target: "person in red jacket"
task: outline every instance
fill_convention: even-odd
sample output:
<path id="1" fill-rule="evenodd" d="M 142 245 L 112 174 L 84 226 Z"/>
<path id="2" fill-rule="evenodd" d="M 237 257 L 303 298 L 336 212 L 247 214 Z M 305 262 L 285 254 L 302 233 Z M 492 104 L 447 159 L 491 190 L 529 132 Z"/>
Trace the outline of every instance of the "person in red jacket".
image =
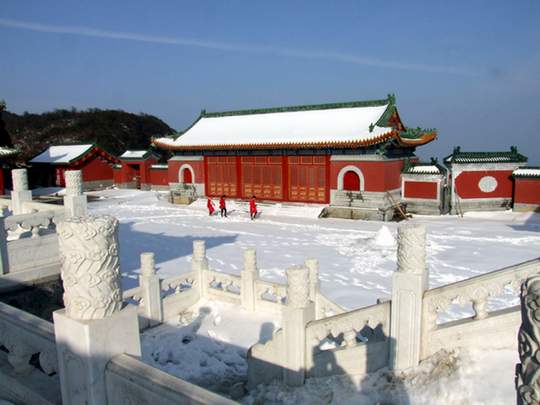
<path id="1" fill-rule="evenodd" d="M 255 196 L 252 196 L 250 200 L 249 201 L 249 208 L 250 216 L 251 220 L 254 220 L 256 218 L 257 212 L 257 208 Z"/>
<path id="2" fill-rule="evenodd" d="M 207 201 L 207 209 L 208 207 L 209 216 L 212 216 L 215 211 L 214 204 L 211 198 L 209 197 Z"/>
<path id="3" fill-rule="evenodd" d="M 219 205 L 221 216 L 222 218 L 223 216 L 227 217 L 227 211 L 225 199 L 225 195 L 222 195 L 219 201 Z"/>

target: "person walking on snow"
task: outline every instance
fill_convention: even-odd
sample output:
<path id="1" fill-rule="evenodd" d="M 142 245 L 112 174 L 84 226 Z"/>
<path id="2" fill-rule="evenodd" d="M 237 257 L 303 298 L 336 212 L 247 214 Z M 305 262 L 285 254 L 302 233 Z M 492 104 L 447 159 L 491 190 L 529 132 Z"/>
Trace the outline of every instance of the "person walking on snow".
<path id="1" fill-rule="evenodd" d="M 249 201 L 249 205 L 250 219 L 253 220 L 254 220 L 257 214 L 257 209 L 255 196 L 252 196 Z"/>
<path id="2" fill-rule="evenodd" d="M 209 197 L 207 201 L 207 209 L 208 207 L 209 216 L 212 216 L 215 211 L 214 204 L 211 198 Z"/>
<path id="3" fill-rule="evenodd" d="M 221 216 L 222 218 L 223 216 L 227 217 L 227 211 L 225 199 L 225 195 L 222 195 L 219 201 L 219 205 Z"/>

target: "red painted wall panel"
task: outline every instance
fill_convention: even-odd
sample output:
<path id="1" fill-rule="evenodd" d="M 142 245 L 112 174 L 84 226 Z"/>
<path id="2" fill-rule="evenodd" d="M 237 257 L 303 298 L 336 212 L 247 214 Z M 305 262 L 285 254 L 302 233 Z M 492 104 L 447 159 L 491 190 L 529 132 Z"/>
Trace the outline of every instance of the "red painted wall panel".
<path id="1" fill-rule="evenodd" d="M 190 161 L 168 160 L 168 182 L 173 183 L 179 183 L 179 168 L 184 164 L 189 164 L 192 168 L 196 177 L 193 180 L 194 183 L 204 183 L 204 160 L 194 161 Z"/>
<path id="2" fill-rule="evenodd" d="M 121 168 L 113 168 L 113 180 L 114 184 L 118 184 L 122 182 L 122 172 Z"/>
<path id="3" fill-rule="evenodd" d="M 404 183 L 404 189 L 403 194 L 405 198 L 413 198 L 432 199 L 437 200 L 437 182 L 417 181 L 406 180 Z"/>
<path id="4" fill-rule="evenodd" d="M 169 181 L 168 180 L 168 170 L 166 169 L 151 169 L 150 172 L 150 181 L 152 185 L 168 185 Z"/>
<path id="5" fill-rule="evenodd" d="M 113 173 L 112 164 L 94 155 L 93 157 L 80 163 L 72 169 L 82 170 L 83 181 L 87 181 L 112 180 L 113 178 Z M 69 167 L 68 170 L 73 168 Z"/>
<path id="6" fill-rule="evenodd" d="M 460 173 L 455 179 L 455 191 L 460 198 L 512 198 L 513 192 L 513 187 L 512 170 L 484 170 L 482 171 L 472 171 Z M 480 180 L 487 176 L 495 178 L 497 182 L 497 186 L 492 192 L 484 192 L 480 189 L 479 184 Z"/>
<path id="7" fill-rule="evenodd" d="M 540 205 L 540 179 L 533 179 L 515 178 L 515 186 L 514 203 L 529 204 L 535 204 Z"/>
<path id="8" fill-rule="evenodd" d="M 364 191 L 382 192 L 397 189 L 401 187 L 401 170 L 403 166 L 403 160 L 389 160 L 387 161 L 330 161 L 330 189 L 337 189 L 338 175 L 342 168 L 349 166 L 357 167 L 362 172 L 364 179 Z"/>

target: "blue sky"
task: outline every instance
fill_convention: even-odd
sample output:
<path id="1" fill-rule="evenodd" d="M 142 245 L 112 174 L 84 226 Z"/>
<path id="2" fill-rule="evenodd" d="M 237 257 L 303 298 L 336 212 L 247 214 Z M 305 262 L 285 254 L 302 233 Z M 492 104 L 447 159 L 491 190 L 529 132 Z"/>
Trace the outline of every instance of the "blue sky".
<path id="1" fill-rule="evenodd" d="M 39 112 L 63 107 L 90 108 L 114 108 L 157 115 L 178 130 L 189 125 L 203 108 L 210 111 L 383 98 L 390 92 L 396 93 L 399 111 L 406 125 L 438 128 L 439 140 L 418 150 L 420 157 L 445 156 L 457 144 L 465 150 L 506 150 L 513 144 L 529 156 L 531 164 L 540 164 L 540 118 L 538 97 L 540 93 L 540 2 L 536 0 L 510 1 L 429 1 L 424 2 L 312 1 L 136 1 L 45 1 L 1 0 L 0 7 L 0 97 L 6 99 L 9 110 Z"/>

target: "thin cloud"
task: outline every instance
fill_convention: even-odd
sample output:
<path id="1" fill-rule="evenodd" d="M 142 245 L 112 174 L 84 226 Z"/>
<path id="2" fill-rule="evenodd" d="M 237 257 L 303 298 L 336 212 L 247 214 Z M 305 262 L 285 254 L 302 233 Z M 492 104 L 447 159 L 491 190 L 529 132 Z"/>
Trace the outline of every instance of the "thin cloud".
<path id="1" fill-rule="evenodd" d="M 337 61 L 372 67 L 450 74 L 476 77 L 477 73 L 469 69 L 454 66 L 410 63 L 399 62 L 358 56 L 351 54 L 331 52 L 306 50 L 258 45 L 234 44 L 188 38 L 157 36 L 126 32 L 111 31 L 86 27 L 49 25 L 18 20 L 0 18 L 0 26 L 39 32 L 74 35 L 99 38 L 123 40 L 179 46 L 195 47 L 234 52 L 280 55 L 298 58 Z"/>

